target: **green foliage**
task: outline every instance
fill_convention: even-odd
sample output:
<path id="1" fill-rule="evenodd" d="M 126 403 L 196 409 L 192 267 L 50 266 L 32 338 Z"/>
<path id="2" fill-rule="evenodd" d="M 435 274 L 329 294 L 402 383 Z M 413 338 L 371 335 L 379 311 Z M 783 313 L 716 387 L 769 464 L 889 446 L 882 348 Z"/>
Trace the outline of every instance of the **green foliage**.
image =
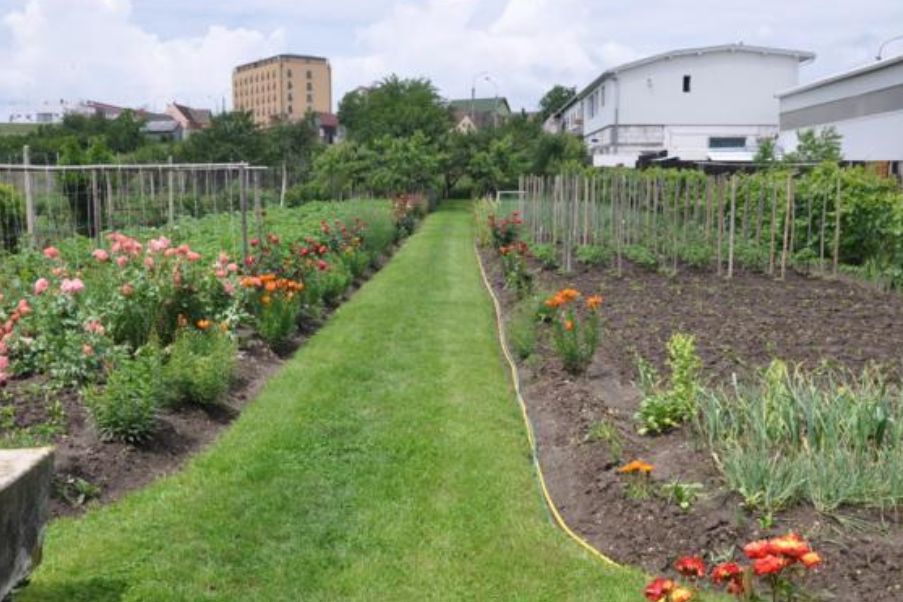
<path id="1" fill-rule="evenodd" d="M 586 370 L 593 358 L 599 342 L 601 331 L 601 323 L 599 314 L 597 310 L 591 310 L 581 317 L 571 303 L 558 308 L 558 315 L 552 320 L 553 338 L 554 349 L 561 360 L 566 371 L 574 375 L 582 374 Z"/>
<path id="2" fill-rule="evenodd" d="M 887 384 L 876 370 L 868 370 L 858 377 L 827 369 L 811 373 L 776 360 L 757 378 L 748 384 L 735 382 L 730 389 L 704 392 L 697 428 L 715 455 L 729 485 L 743 497 L 747 506 L 769 513 L 802 502 L 812 503 L 819 511 L 830 512 L 846 504 L 879 507 L 896 506 L 903 498 L 903 480 L 897 468 L 903 460 L 903 394 L 899 386 Z"/>
<path id="3" fill-rule="evenodd" d="M 542 123 L 557 110 L 561 108 L 576 95 L 576 88 L 557 84 L 542 96 L 539 102 L 540 113 L 538 118 Z"/>
<path id="4" fill-rule="evenodd" d="M 529 245 L 531 254 L 539 261 L 544 268 L 549 269 L 553 269 L 557 268 L 559 264 L 556 247 L 551 244 L 534 244 Z"/>
<path id="5" fill-rule="evenodd" d="M 651 250 L 644 246 L 636 244 L 632 244 L 624 247 L 623 253 L 626 258 L 633 263 L 647 270 L 655 270 L 658 265 L 658 260 L 655 255 Z"/>
<path id="6" fill-rule="evenodd" d="M 12 185 L 0 183 L 0 248 L 5 251 L 12 252 L 16 251 L 18 247 L 20 234 L 26 230 L 24 200 Z"/>
<path id="7" fill-rule="evenodd" d="M 278 293 L 271 295 L 263 295 L 255 311 L 256 315 L 256 329 L 261 338 L 274 350 L 282 350 L 297 330 L 302 307 L 301 303 L 302 297 L 297 295 L 290 297 L 285 294 Z M 328 286 L 324 286 L 319 289 L 325 298 Z M 323 275 L 322 280 L 327 278 Z M 333 295 L 332 290 L 328 292 Z"/>
<path id="8" fill-rule="evenodd" d="M 593 424 L 590 428 L 587 434 L 586 439 L 591 442 L 601 441 L 607 444 L 609 449 L 610 458 L 613 463 L 621 463 L 623 455 L 623 437 L 615 424 L 606 420 L 602 420 Z"/>
<path id="9" fill-rule="evenodd" d="M 676 479 L 669 483 L 662 485 L 661 489 L 662 493 L 669 503 L 673 503 L 686 512 L 695 503 L 703 489 L 703 484 L 697 482 L 687 483 Z"/>
<path id="10" fill-rule="evenodd" d="M 639 385 L 643 393 L 643 399 L 635 417 L 640 423 L 640 434 L 658 434 L 676 427 L 696 414 L 701 387 L 698 374 L 702 364 L 696 352 L 694 336 L 676 333 L 667 342 L 668 362 L 670 376 L 668 387 L 664 386 L 654 368 L 642 358 L 638 358 Z"/>
<path id="11" fill-rule="evenodd" d="M 178 405 L 186 402 L 202 405 L 216 404 L 229 389 L 234 369 L 237 349 L 236 344 L 228 334 L 213 326 L 205 331 L 187 328 L 181 332 L 169 349 L 169 358 L 163 370 L 163 376 L 169 405 Z"/>
<path id="12" fill-rule="evenodd" d="M 161 353 L 155 345 L 149 345 L 139 350 L 135 357 L 121 359 L 113 367 L 103 387 L 92 386 L 85 390 L 86 404 L 102 438 L 134 443 L 143 442 L 152 435 L 156 425 L 158 410 L 165 394 L 162 375 Z"/>
<path id="13" fill-rule="evenodd" d="M 841 148 L 842 142 L 842 137 L 832 125 L 816 131 L 814 128 L 797 131 L 798 142 L 796 151 L 785 154 L 785 161 L 793 163 L 812 163 L 829 162 L 838 163 L 842 158 Z"/>
<path id="14" fill-rule="evenodd" d="M 373 87 L 365 89 L 357 89 L 346 94 L 339 103 L 338 114 L 339 120 L 347 128 L 349 139 L 368 145 L 380 139 L 406 139 L 418 132 L 430 143 L 437 143 L 452 127 L 451 115 L 444 106 L 435 86 L 427 79 L 405 79 L 392 74 Z"/>
<path id="15" fill-rule="evenodd" d="M 773 165 L 777 160 L 775 139 L 771 138 L 767 138 L 760 140 L 756 153 L 753 159 L 754 163 L 762 165 Z"/>
<path id="16" fill-rule="evenodd" d="M 237 111 L 214 116 L 209 127 L 190 136 L 179 151 L 179 160 L 191 162 L 227 162 L 246 161 L 259 164 L 267 150 L 263 132 L 254 122 L 250 112 L 241 112 Z"/>
<path id="17" fill-rule="evenodd" d="M 528 246 L 520 240 L 507 246 L 502 246 L 499 250 L 502 262 L 506 288 L 514 290 L 519 298 L 524 298 L 533 292 L 533 276 L 528 267 L 526 259 L 528 254 Z"/>
<path id="18" fill-rule="evenodd" d="M 506 332 L 508 340 L 515 355 L 522 360 L 529 358 L 535 351 L 537 341 L 539 321 L 536 309 L 538 301 L 537 297 L 529 297 L 520 301 L 511 312 L 506 325 Z"/>
<path id="19" fill-rule="evenodd" d="M 680 247 L 678 251 L 678 256 L 681 261 L 694 268 L 699 269 L 707 267 L 712 263 L 714 254 L 711 246 L 705 244 L 700 242 L 691 242 L 688 244 Z"/>
<path id="20" fill-rule="evenodd" d="M 613 250 L 605 246 L 582 245 L 577 247 L 575 254 L 577 261 L 588 266 L 596 266 L 609 264 L 612 260 L 614 256 Z"/>

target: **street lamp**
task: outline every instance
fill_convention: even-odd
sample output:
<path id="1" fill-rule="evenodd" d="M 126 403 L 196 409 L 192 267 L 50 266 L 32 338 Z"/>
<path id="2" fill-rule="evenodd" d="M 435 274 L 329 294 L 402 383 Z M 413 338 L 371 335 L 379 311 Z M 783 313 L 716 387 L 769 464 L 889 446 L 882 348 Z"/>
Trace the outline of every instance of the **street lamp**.
<path id="1" fill-rule="evenodd" d="M 878 53 L 875 58 L 878 61 L 882 60 L 882 54 L 886 46 L 891 43 L 896 41 L 903 40 L 903 35 L 899 35 L 888 39 L 883 42 L 879 47 Z"/>
<path id="2" fill-rule="evenodd" d="M 497 83 L 491 76 L 487 74 L 484 78 L 484 80 L 492 84 L 494 88 L 495 92 L 493 110 L 493 126 L 497 128 L 498 122 L 498 109 L 499 87 Z"/>
<path id="3" fill-rule="evenodd" d="M 478 79 L 488 77 L 488 71 L 482 71 L 477 74 L 473 76 L 471 92 L 470 119 L 472 123 L 474 121 L 475 99 L 475 95 L 476 83 Z"/>

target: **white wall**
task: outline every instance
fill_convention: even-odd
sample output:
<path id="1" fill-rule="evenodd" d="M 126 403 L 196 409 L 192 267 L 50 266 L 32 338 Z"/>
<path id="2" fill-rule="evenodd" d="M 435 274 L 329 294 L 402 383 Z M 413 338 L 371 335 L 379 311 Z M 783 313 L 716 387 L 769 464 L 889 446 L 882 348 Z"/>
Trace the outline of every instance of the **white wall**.
<path id="1" fill-rule="evenodd" d="M 876 71 L 872 71 L 831 82 L 824 85 L 780 98 L 780 109 L 782 113 L 857 95 L 894 86 L 903 83 L 903 62 L 899 62 Z"/>
<path id="2" fill-rule="evenodd" d="M 603 135 L 601 129 L 614 123 L 616 96 L 620 93 L 618 122 L 624 125 L 725 126 L 720 129 L 699 129 L 695 135 L 705 137 L 705 147 L 709 135 L 738 135 L 732 126 L 743 126 L 750 137 L 777 131 L 779 104 L 775 96 L 777 92 L 794 86 L 798 83 L 799 62 L 796 57 L 786 55 L 723 51 L 696 55 L 680 56 L 629 69 L 617 75 L 617 81 L 606 78 L 604 103 L 590 119 L 588 109 L 584 109 L 584 132 L 588 142 Z M 677 155 L 682 147 L 681 136 L 694 148 L 700 147 L 700 139 L 688 140 L 694 135 L 691 131 L 675 132 L 671 144 L 665 139 L 665 147 Z M 683 75 L 691 76 L 691 89 L 689 93 L 683 92 Z"/>
<path id="3" fill-rule="evenodd" d="M 903 161 L 903 111 L 894 111 L 826 124 L 813 129 L 818 130 L 822 127 L 833 126 L 842 137 L 842 153 L 844 159 L 854 161 Z M 795 151 L 797 144 L 796 131 L 782 131 L 777 142 L 784 152 Z"/>

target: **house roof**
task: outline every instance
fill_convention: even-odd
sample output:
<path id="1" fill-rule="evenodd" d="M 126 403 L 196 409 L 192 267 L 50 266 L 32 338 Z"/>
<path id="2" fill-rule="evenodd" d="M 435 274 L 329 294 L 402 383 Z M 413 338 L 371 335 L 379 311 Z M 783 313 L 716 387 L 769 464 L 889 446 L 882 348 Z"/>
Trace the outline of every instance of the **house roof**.
<path id="1" fill-rule="evenodd" d="M 326 112 L 320 112 L 316 114 L 316 117 L 320 127 L 333 128 L 337 128 L 339 124 L 338 118 L 335 114 Z"/>
<path id="2" fill-rule="evenodd" d="M 488 97 L 490 98 L 459 99 L 448 100 L 448 107 L 454 110 L 459 110 L 467 112 L 469 114 L 472 108 L 474 113 L 491 113 L 495 111 L 502 113 L 511 114 L 510 105 L 505 97 Z"/>
<path id="3" fill-rule="evenodd" d="M 324 57 L 308 55 L 285 53 L 276 55 L 242 64 L 235 67 L 233 71 L 238 72 L 251 68 L 255 68 L 265 64 L 287 59 L 291 59 L 302 60 L 310 62 L 316 62 L 329 63 L 328 59 Z"/>
<path id="4" fill-rule="evenodd" d="M 212 113 L 209 109 L 199 109 L 190 107 L 173 102 L 171 105 L 175 111 L 182 115 L 189 125 L 190 129 L 201 129 L 210 125 Z"/>
<path id="5" fill-rule="evenodd" d="M 698 56 L 723 52 L 736 53 L 745 53 L 767 55 L 776 55 L 794 57 L 801 63 L 814 60 L 815 54 L 808 51 L 749 45 L 741 43 L 735 43 L 700 47 L 677 49 L 653 55 L 617 66 L 606 70 L 567 102 L 553 113 L 558 115 L 586 96 L 596 87 L 605 80 L 625 71 L 657 62 L 684 56 Z"/>
<path id="6" fill-rule="evenodd" d="M 176 132 L 181 126 L 177 121 L 171 118 L 154 120 L 145 123 L 142 129 L 145 133 L 157 134 L 170 133 Z"/>
<path id="7" fill-rule="evenodd" d="M 842 72 L 786 90 L 778 92 L 775 96 L 782 98 L 829 85 L 833 83 L 868 73 L 881 70 L 903 62 L 903 55 L 880 60 L 846 71 Z"/>

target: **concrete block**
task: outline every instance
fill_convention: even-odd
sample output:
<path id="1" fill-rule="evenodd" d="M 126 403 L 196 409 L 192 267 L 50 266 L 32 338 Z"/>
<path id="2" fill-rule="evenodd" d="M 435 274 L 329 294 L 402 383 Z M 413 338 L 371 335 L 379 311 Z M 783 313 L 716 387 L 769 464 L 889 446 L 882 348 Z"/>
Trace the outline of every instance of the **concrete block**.
<path id="1" fill-rule="evenodd" d="M 0 600 L 5 599 L 17 584 L 26 579 L 31 571 L 40 563 L 45 524 L 49 514 L 49 498 L 52 484 L 53 464 L 53 448 L 37 448 L 33 449 L 0 450 Z"/>

